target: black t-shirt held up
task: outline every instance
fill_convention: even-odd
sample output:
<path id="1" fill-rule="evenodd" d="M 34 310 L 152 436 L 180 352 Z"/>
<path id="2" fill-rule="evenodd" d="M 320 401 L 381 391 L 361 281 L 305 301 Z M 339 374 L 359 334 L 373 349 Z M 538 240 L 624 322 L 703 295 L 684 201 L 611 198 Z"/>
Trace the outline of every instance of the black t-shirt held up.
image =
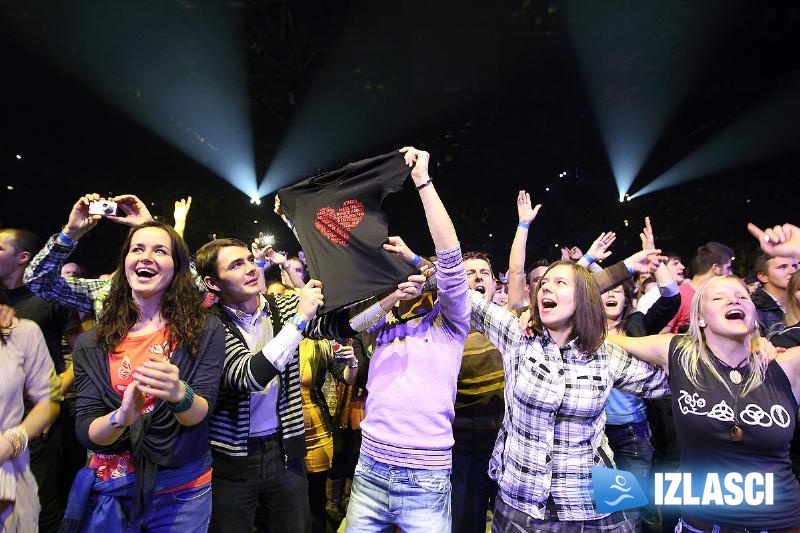
<path id="1" fill-rule="evenodd" d="M 417 270 L 396 255 L 385 251 L 382 247 L 388 237 L 387 215 L 381 210 L 381 204 L 388 194 L 399 191 L 410 172 L 400 151 L 387 154 L 349 164 L 339 169 L 321 174 L 279 191 L 280 201 L 286 215 L 293 223 L 307 260 L 311 276 L 322 282 L 325 299 L 322 311 L 326 312 L 392 290 Z"/>

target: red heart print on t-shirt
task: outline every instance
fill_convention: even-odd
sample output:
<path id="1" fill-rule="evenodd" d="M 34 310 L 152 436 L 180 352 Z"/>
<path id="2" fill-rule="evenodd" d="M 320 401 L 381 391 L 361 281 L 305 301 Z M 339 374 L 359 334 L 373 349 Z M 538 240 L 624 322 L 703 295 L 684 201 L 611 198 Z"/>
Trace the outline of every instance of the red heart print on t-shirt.
<path id="1" fill-rule="evenodd" d="M 360 201 L 351 199 L 344 202 L 339 210 L 337 211 L 330 207 L 320 208 L 315 217 L 314 226 L 320 234 L 333 243 L 345 247 L 349 246 L 350 231 L 358 225 L 363 218 L 365 211 L 364 205 Z"/>

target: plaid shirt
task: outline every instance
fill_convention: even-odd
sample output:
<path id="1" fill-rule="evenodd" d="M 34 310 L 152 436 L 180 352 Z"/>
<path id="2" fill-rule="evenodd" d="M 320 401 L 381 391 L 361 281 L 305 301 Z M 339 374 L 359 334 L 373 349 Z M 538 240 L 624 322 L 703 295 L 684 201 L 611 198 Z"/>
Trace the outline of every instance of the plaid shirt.
<path id="1" fill-rule="evenodd" d="M 470 290 L 472 327 L 485 334 L 504 356 L 506 413 L 490 461 L 489 476 L 497 482 L 504 502 L 536 519 L 548 518 L 548 498 L 560 520 L 591 520 L 607 516 L 596 511 L 593 503 L 592 466 L 614 467 L 611 451 L 604 433 L 606 419 L 604 407 L 612 387 L 640 396 L 655 397 L 669 395 L 667 377 L 663 371 L 632 357 L 615 345 L 606 342 L 593 354 L 578 351 L 573 340 L 561 349 L 548 337 L 525 338 L 518 329 L 517 317 L 499 306 L 486 302 L 480 294 Z"/>
<path id="2" fill-rule="evenodd" d="M 60 274 L 61 267 L 78 244 L 64 245 L 58 242 L 55 235 L 48 240 L 43 248 L 33 259 L 26 269 L 24 276 L 24 282 L 32 292 L 47 301 L 60 303 L 85 313 L 94 313 L 96 317 L 101 314 L 111 286 L 111 280 L 86 279 L 82 278 L 63 278 Z"/>

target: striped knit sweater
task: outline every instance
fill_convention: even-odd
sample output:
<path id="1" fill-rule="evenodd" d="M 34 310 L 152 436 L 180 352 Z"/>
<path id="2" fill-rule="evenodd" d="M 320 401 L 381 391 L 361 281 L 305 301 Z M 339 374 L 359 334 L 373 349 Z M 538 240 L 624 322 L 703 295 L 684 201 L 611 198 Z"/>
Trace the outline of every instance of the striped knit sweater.
<path id="1" fill-rule="evenodd" d="M 250 424 L 250 394 L 264 389 L 275 376 L 279 376 L 278 416 L 285 461 L 304 457 L 306 453 L 300 384 L 299 356 L 297 351 L 281 373 L 260 352 L 251 353 L 244 338 L 232 319 L 217 303 L 213 308 L 224 324 L 226 333 L 226 346 L 222 380 L 216 407 L 211 417 L 210 428 L 210 444 L 213 452 L 229 456 L 246 456 Z M 356 335 L 349 324 L 349 313 L 345 310 L 337 310 L 311 321 L 304 332 L 305 336 L 311 338 L 348 338 Z M 296 313 L 299 299 L 296 294 L 274 296 L 266 295 L 274 338 L 290 318 Z"/>

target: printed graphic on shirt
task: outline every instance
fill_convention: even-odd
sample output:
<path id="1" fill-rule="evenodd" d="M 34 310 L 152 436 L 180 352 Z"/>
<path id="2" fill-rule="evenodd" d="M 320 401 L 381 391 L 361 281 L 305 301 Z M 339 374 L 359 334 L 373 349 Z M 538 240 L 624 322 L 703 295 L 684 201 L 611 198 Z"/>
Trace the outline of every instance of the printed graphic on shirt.
<path id="1" fill-rule="evenodd" d="M 681 389 L 679 393 L 678 403 L 681 413 L 712 418 L 725 422 L 735 422 L 734 409 L 723 399 L 709 409 L 705 409 L 707 403 L 705 399 L 696 392 L 692 394 Z M 791 423 L 791 417 L 786 408 L 780 405 L 772 405 L 768 411 L 755 403 L 748 403 L 739 413 L 738 419 L 743 423 L 752 426 L 769 427 L 775 425 L 786 429 Z"/>
<path id="2" fill-rule="evenodd" d="M 317 212 L 314 222 L 314 226 L 320 234 L 333 243 L 345 247 L 349 246 L 350 236 L 350 230 L 354 228 L 360 223 L 364 216 L 365 212 L 365 205 L 354 199 L 343 201 L 341 208 L 337 211 L 330 207 L 323 207 Z"/>

